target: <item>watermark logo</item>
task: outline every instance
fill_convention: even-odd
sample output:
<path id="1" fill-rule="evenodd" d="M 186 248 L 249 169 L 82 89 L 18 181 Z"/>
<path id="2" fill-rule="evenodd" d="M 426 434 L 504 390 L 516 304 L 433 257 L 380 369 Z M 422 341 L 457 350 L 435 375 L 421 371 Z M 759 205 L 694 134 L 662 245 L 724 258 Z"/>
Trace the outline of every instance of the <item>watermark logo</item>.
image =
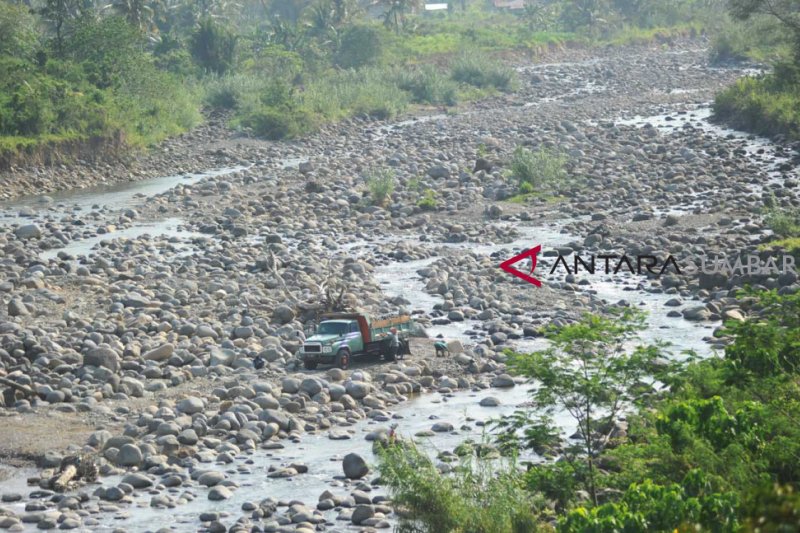
<path id="1" fill-rule="evenodd" d="M 541 250 L 541 245 L 536 246 L 499 264 L 501 269 L 538 287 L 542 285 L 540 280 L 532 276 L 537 264 L 537 255 Z M 529 273 L 522 272 L 511 265 L 513 265 L 528 258 L 530 258 L 531 262 L 531 267 Z"/>
<path id="2" fill-rule="evenodd" d="M 665 255 L 663 260 L 656 255 L 596 254 L 585 255 L 574 253 L 566 255 L 557 253 L 548 274 L 578 274 L 649 275 L 659 279 L 663 274 L 688 275 L 696 274 L 732 276 L 776 275 L 790 272 L 797 274 L 795 259 L 792 255 L 784 255 L 779 257 L 751 255 L 734 255 L 733 257 L 700 255 L 686 258 L 679 261 L 671 255 Z M 542 281 L 533 276 L 537 263 L 537 257 L 542 248 L 540 244 L 505 261 L 499 265 L 502 270 L 538 287 L 542 287 Z M 530 258 L 531 264 L 530 271 L 526 273 L 511 265 Z"/>

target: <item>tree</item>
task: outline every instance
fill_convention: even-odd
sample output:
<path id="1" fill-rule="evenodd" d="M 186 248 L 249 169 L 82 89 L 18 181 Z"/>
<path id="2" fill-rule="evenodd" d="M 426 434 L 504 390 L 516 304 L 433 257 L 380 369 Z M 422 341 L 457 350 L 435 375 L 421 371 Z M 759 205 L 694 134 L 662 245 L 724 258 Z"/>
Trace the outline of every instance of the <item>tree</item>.
<path id="1" fill-rule="evenodd" d="M 570 31 L 574 31 L 583 28 L 593 29 L 598 23 L 605 22 L 604 15 L 608 14 L 610 10 L 606 0 L 570 0 L 563 5 L 561 13 L 561 21 L 565 28 Z"/>
<path id="2" fill-rule="evenodd" d="M 538 385 L 532 393 L 532 407 L 545 412 L 551 422 L 556 410 L 563 409 L 577 422 L 580 444 L 570 447 L 568 455 L 572 460 L 585 463 L 587 475 L 587 489 L 593 502 L 597 502 L 595 457 L 605 448 L 617 429 L 616 424 L 622 408 L 638 401 L 653 390 L 645 381 L 647 377 L 654 374 L 656 358 L 661 354 L 656 346 L 639 346 L 628 352 L 626 346 L 644 326 L 644 315 L 634 309 L 624 309 L 609 317 L 587 314 L 579 321 L 557 330 L 550 329 L 547 334 L 552 346 L 546 350 L 524 355 L 512 354 L 510 364 L 512 370 L 536 381 Z"/>
<path id="3" fill-rule="evenodd" d="M 774 17 L 792 33 L 794 37 L 796 45 L 796 60 L 800 63 L 800 0 L 729 0 L 729 8 L 733 17 L 742 20 L 748 20 L 754 15 L 762 14 Z"/>
<path id="4" fill-rule="evenodd" d="M 200 27 L 194 32 L 191 38 L 191 52 L 197 63 L 207 70 L 220 75 L 224 74 L 232 68 L 235 60 L 236 36 L 225 28 L 210 18 L 206 18 L 200 23 Z"/>
<path id="5" fill-rule="evenodd" d="M 413 13 L 419 8 L 420 0 L 386 0 L 379 2 L 384 5 L 385 9 L 384 14 L 384 23 L 387 27 L 392 28 L 399 33 L 405 24 L 405 17 L 406 13 Z"/>
<path id="6" fill-rule="evenodd" d="M 141 33 L 120 16 L 110 16 L 101 20 L 81 19 L 70 37 L 65 43 L 65 54 L 68 58 L 81 65 L 89 81 L 101 89 L 121 86 L 134 74 L 138 75 L 148 63 L 148 58 L 145 52 L 145 41 Z"/>
<path id="7" fill-rule="evenodd" d="M 344 68 L 356 68 L 377 62 L 382 54 L 382 43 L 379 32 L 374 28 L 370 26 L 360 25 L 351 25 L 341 35 L 340 42 L 333 59 L 336 64 Z"/>
<path id="8" fill-rule="evenodd" d="M 732 321 L 727 324 L 727 333 L 733 335 L 735 340 L 726 350 L 725 354 L 733 369 L 737 380 L 761 379 L 771 376 L 800 374 L 800 294 L 780 296 L 775 290 L 758 293 L 755 304 L 759 309 L 753 318 L 740 322 Z"/>
<path id="9" fill-rule="evenodd" d="M 155 20 L 155 12 L 158 6 L 157 0 L 114 0 L 113 2 L 105 6 L 104 9 L 109 9 L 121 16 L 132 26 L 147 34 L 156 33 Z"/>
<path id="10" fill-rule="evenodd" d="M 75 0 L 45 0 L 43 7 L 38 11 L 54 33 L 54 40 L 56 52 L 61 56 L 64 52 L 64 42 L 68 34 L 69 22 L 79 16 L 81 4 Z"/>
<path id="11" fill-rule="evenodd" d="M 5 55 L 29 59 L 33 56 L 38 43 L 36 28 L 36 20 L 26 7 L 11 4 L 0 0 L 0 55 Z"/>

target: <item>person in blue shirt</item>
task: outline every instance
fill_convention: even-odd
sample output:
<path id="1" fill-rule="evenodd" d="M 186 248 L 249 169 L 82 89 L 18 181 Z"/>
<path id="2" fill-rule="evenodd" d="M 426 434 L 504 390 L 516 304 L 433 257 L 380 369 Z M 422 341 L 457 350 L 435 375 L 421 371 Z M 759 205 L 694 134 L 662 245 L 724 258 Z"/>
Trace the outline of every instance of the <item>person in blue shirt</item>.
<path id="1" fill-rule="evenodd" d="M 449 349 L 446 343 L 442 340 L 441 340 L 434 343 L 436 357 L 442 357 L 450 354 Z"/>

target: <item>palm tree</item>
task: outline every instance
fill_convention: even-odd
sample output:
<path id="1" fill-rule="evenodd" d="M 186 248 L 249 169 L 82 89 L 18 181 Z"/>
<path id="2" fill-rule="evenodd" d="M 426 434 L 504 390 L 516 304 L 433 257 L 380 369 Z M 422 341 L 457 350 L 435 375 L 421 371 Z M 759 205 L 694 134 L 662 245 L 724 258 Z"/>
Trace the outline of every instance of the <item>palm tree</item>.
<path id="1" fill-rule="evenodd" d="M 114 0 L 113 2 L 105 6 L 104 9 L 111 10 L 125 18 L 129 24 L 149 35 L 158 31 L 154 23 L 156 10 L 160 5 L 160 0 Z"/>
<path id="2" fill-rule="evenodd" d="M 405 17 L 406 13 L 414 13 L 419 7 L 421 0 L 378 0 L 378 3 L 383 4 L 386 8 L 384 15 L 384 24 L 388 27 L 393 28 L 398 34 L 405 24 Z"/>

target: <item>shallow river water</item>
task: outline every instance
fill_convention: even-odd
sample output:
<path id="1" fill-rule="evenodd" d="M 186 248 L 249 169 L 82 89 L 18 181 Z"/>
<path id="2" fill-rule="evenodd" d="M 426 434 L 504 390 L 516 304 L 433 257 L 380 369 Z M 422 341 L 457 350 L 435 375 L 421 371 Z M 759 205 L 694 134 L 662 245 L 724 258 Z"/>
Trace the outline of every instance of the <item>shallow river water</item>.
<path id="1" fill-rule="evenodd" d="M 354 451 L 371 460 L 371 443 L 365 440 L 366 434 L 391 422 L 362 421 L 347 429 L 353 438 L 346 440 L 331 440 L 326 433 L 304 435 L 298 444 L 286 443 L 286 449 L 268 450 L 260 449 L 250 454 L 241 454 L 232 465 L 208 467 L 224 470 L 240 485 L 231 499 L 221 502 L 209 502 L 203 489 L 189 489 L 198 497 L 190 502 L 167 511 L 149 508 L 150 496 L 146 491 L 136 491 L 136 505 L 116 514 L 100 513 L 94 531 L 109 531 L 118 526 L 135 531 L 154 530 L 169 524 L 182 531 L 197 530 L 200 511 L 228 512 L 233 519 L 242 515 L 241 506 L 244 501 L 258 501 L 266 497 L 284 500 L 298 499 L 312 505 L 325 488 L 343 496 L 350 491 L 334 478 L 341 475 L 341 456 Z M 518 386 L 511 389 L 488 389 L 480 392 L 462 391 L 447 395 L 436 393 L 414 397 L 391 409 L 400 433 L 406 435 L 429 429 L 435 420 L 451 422 L 457 430 L 452 433 L 439 433 L 422 441 L 431 451 L 450 450 L 466 438 L 480 440 L 485 430 L 482 423 L 490 418 L 509 413 L 527 401 L 527 386 Z M 241 170 L 233 167 L 190 176 L 172 176 L 54 196 L 50 203 L 39 203 L 34 197 L 0 205 L 0 227 L 27 223 L 40 217 L 65 214 L 75 209 L 92 210 L 104 205 L 115 210 L 136 207 L 143 197 L 161 193 L 180 183 L 194 183 L 204 178 Z M 623 300 L 648 312 L 648 327 L 641 339 L 648 342 L 662 340 L 671 343 L 674 357 L 684 350 L 693 350 L 706 357 L 713 353 L 707 341 L 718 324 L 689 322 L 681 318 L 668 318 L 665 303 L 672 296 L 639 290 L 633 281 L 625 283 L 598 274 L 584 290 L 595 297 L 612 303 Z M 642 126 L 649 123 L 665 132 L 675 132 L 688 124 L 720 136 L 737 135 L 749 157 L 771 161 L 775 166 L 781 162 L 767 142 L 709 124 L 707 107 L 687 113 L 667 113 L 653 117 L 635 117 L 618 124 Z M 391 263 L 377 268 L 374 274 L 387 296 L 402 296 L 411 302 L 413 308 L 430 312 L 442 298 L 427 293 L 418 270 L 436 261 L 438 256 L 416 261 Z M 477 245 L 445 245 L 469 253 L 509 257 L 538 243 L 545 248 L 563 245 L 576 237 L 563 232 L 560 225 L 536 226 L 516 225 L 520 237 L 512 243 Z M 172 218 L 155 223 L 138 223 L 117 233 L 72 242 L 62 249 L 72 255 L 88 254 L 103 240 L 117 238 L 135 238 L 143 234 L 171 236 L 178 240 L 188 240 L 195 235 L 180 229 L 181 219 Z M 468 320 L 429 328 L 429 335 L 461 340 L 468 344 L 475 340 L 467 333 L 479 324 Z M 266 475 L 269 466 L 301 462 L 309 466 L 309 472 L 289 479 L 270 479 Z M 20 471 L 17 476 L 0 484 L 0 493 L 31 491 L 24 483 L 25 471 Z M 543 340 L 523 339 L 515 342 L 519 350 L 534 350 L 543 346 Z M 492 408 L 478 406 L 484 396 L 495 396 L 502 405 Z M 568 418 L 562 416 L 557 419 L 565 432 L 574 431 L 574 426 Z M 101 479 L 104 485 L 116 484 L 120 479 L 111 477 Z M 55 255 L 58 249 L 42 253 L 45 260 Z M 20 210 L 30 208 L 32 216 L 19 216 Z M 8 504 L 14 511 L 24 512 L 23 506 Z M 525 284 L 519 290 L 537 290 Z M 173 495 L 183 494 L 186 489 L 178 488 Z M 327 516 L 333 521 L 337 513 L 332 511 Z"/>

